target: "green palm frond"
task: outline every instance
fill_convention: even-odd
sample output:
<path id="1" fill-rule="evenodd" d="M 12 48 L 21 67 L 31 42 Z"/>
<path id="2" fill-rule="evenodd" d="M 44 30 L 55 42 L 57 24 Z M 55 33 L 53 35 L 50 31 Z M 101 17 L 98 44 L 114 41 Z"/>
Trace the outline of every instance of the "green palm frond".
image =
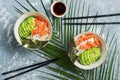
<path id="1" fill-rule="evenodd" d="M 56 17 L 50 15 L 44 4 L 43 0 L 38 0 L 42 6 L 44 10 L 46 15 L 52 24 L 53 28 L 53 35 L 51 40 L 46 47 L 43 48 L 39 50 L 33 51 L 35 55 L 42 57 L 40 58 L 48 59 L 56 57 L 59 57 L 60 59 L 59 61 L 54 64 L 57 66 L 47 66 L 46 68 L 49 70 L 53 71 L 55 73 L 51 73 L 43 71 L 38 71 L 41 72 L 43 73 L 41 74 L 46 74 L 51 76 L 54 77 L 54 78 L 52 78 L 48 76 L 40 76 L 38 77 L 47 80 L 54 80 L 55 77 L 56 79 L 61 80 L 69 80 L 67 79 L 76 80 L 119 80 L 120 68 L 119 69 L 120 64 L 120 60 L 118 59 L 120 56 L 119 48 L 120 49 L 116 33 L 115 31 L 112 35 L 109 27 L 109 30 L 104 24 L 103 26 L 91 25 L 82 26 L 76 25 L 73 26 L 69 25 L 63 25 L 64 21 L 60 18 L 56 18 Z M 108 52 L 106 61 L 100 66 L 94 69 L 90 70 L 85 70 L 79 69 L 73 65 L 69 58 L 67 54 L 70 41 L 73 37 L 81 33 L 82 32 L 88 32 L 86 31 L 91 31 L 96 33 L 103 37 L 108 47 Z M 72 1 L 66 0 L 62 0 L 69 6 L 69 10 L 66 16 L 63 17 L 68 17 L 83 16 L 86 14 L 88 17 L 90 14 L 90 4 L 88 7 L 85 3 L 85 1 L 81 0 L 70 0 Z M 23 5 L 18 1 L 16 0 L 16 1 L 20 6 L 21 7 L 27 11 L 31 11 L 27 7 Z M 29 0 L 25 0 L 34 11 L 38 11 L 31 3 Z M 85 21 L 83 20 L 75 20 L 77 21 L 68 20 L 69 24 L 70 22 L 74 22 L 81 23 Z M 19 9 L 20 8 L 15 7 L 16 11 L 21 14 L 24 12 Z M 93 22 L 97 22 L 97 19 L 95 18 L 91 21 Z M 88 23 L 89 19 L 86 19 L 85 22 Z M 51 4 L 52 4 L 54 0 L 51 0 Z M 96 15 L 98 15 L 98 12 L 96 12 Z M 115 69 L 117 66 L 118 70 Z M 40 55 L 43 54 L 44 56 Z M 60 75 L 56 74 L 59 73 Z M 86 10 L 87 7 L 87 12 Z"/>
<path id="2" fill-rule="evenodd" d="M 51 23 L 50 17 L 46 9 L 42 0 L 38 0 L 41 2 L 42 6 L 44 9 L 47 16 Z"/>
<path id="3" fill-rule="evenodd" d="M 15 11 L 19 13 L 19 14 L 23 14 L 23 12 L 19 9 L 15 7 L 13 7 L 17 10 Z"/>
<path id="4" fill-rule="evenodd" d="M 15 0 L 21 7 L 27 11 L 31 11 L 19 2 L 19 1 Z M 17 8 L 17 10 L 18 10 L 18 9 Z M 20 11 L 20 10 L 19 9 L 19 11 Z"/>
<path id="5" fill-rule="evenodd" d="M 26 0 L 26 1 L 33 9 L 33 10 L 38 12 L 38 10 L 28 1 L 30 0 Z"/>

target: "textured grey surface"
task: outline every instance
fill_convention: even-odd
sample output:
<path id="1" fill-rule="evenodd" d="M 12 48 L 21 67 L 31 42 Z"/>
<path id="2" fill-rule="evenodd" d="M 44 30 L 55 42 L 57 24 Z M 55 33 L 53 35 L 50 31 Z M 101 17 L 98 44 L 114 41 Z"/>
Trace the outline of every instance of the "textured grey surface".
<path id="1" fill-rule="evenodd" d="M 1 27 L 0 32 L 0 73 L 2 73 L 2 72 L 17 68 L 23 66 L 29 65 L 35 62 L 29 59 L 31 59 L 41 61 L 43 61 L 43 59 L 39 57 L 35 56 L 37 55 L 32 54 L 33 52 L 29 50 L 23 48 L 19 45 L 18 44 L 15 39 L 14 36 L 13 30 L 14 24 L 16 20 L 19 15 L 16 13 L 14 8 L 13 7 L 13 6 L 17 6 L 17 5 L 14 0 L 0 0 L 0 29 Z M 27 74 L 21 76 L 13 79 L 14 80 L 37 80 L 37 75 L 41 75 L 41 74 L 35 71 L 34 71 L 32 72 L 31 72 Z M 4 76 L 0 75 L 0 80 L 3 80 L 4 77 L 8 77 L 6 76 Z M 34 4 L 35 5 L 37 5 L 36 1 Z M 41 69 L 43 69 L 42 67 Z M 10 76 L 9 74 L 8 76 Z"/>
<path id="2" fill-rule="evenodd" d="M 19 46 L 14 37 L 13 31 L 13 27 L 16 20 L 19 15 L 16 13 L 13 7 L 14 6 L 23 9 L 17 5 L 19 4 L 16 4 L 15 0 L 0 0 L 0 73 L 6 71 L 22 66 L 28 65 L 33 63 L 34 62 L 30 60 L 33 59 L 34 59 L 38 61 L 43 61 L 43 59 L 31 53 L 33 53 L 33 52 L 23 48 L 20 46 Z M 95 15 L 95 14 L 98 10 L 99 14 L 113 13 L 117 13 L 120 12 L 120 0 L 90 0 L 86 0 L 86 5 L 91 5 L 91 8 L 90 15 Z M 18 77 L 12 80 L 37 80 L 37 74 L 38 75 L 42 75 L 42 74 L 35 71 L 31 72 L 22 76 Z M 111 31 L 117 32 L 118 35 L 120 35 L 120 25 L 109 25 L 110 28 L 111 26 Z M 38 10 L 44 13 L 43 10 L 40 5 L 37 5 L 40 3 L 36 0 L 30 0 L 34 6 L 38 8 Z M 98 19 L 101 21 L 120 21 L 120 17 L 113 17 L 111 18 Z M 28 4 L 24 3 L 26 1 L 22 0 L 20 1 L 32 10 L 31 7 L 28 6 Z M 45 0 L 45 4 L 47 5 L 48 3 L 48 10 L 49 8 L 49 0 Z M 5 77 L 0 75 L 0 80 L 1 80 Z M 47 70 L 44 68 L 40 68 L 45 70 Z M 42 80 L 43 79 L 38 79 L 38 80 Z"/>

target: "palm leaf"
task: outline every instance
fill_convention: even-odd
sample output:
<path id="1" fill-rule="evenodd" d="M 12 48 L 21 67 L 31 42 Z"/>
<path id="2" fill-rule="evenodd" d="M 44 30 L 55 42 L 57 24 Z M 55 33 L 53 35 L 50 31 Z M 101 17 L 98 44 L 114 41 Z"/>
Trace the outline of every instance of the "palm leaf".
<path id="1" fill-rule="evenodd" d="M 30 0 L 26 0 L 27 3 L 32 7 L 34 11 L 39 11 L 28 1 Z"/>
<path id="2" fill-rule="evenodd" d="M 21 7 L 27 11 L 31 11 L 19 2 L 19 1 L 15 0 Z M 20 11 L 20 10 L 19 9 L 19 11 Z"/>
<path id="3" fill-rule="evenodd" d="M 48 13 L 48 11 L 45 6 L 43 0 L 40 0 L 40 6 L 41 4 L 43 8 L 46 14 L 46 15 L 52 24 L 53 28 L 53 35 L 51 40 L 46 47 L 43 48 L 39 50 L 33 51 L 33 53 L 41 58 L 47 59 L 57 57 L 61 58 L 60 59 L 59 61 L 55 63 L 57 65 L 55 66 L 47 66 L 46 68 L 54 72 L 55 73 L 51 73 L 43 71 L 38 71 L 42 73 L 42 74 L 46 74 L 51 76 L 59 80 L 66 80 L 70 79 L 75 80 L 119 80 L 120 70 L 119 65 L 120 67 L 120 61 L 119 56 L 120 58 L 119 49 L 120 49 L 118 41 L 116 32 L 112 33 L 114 32 L 111 33 L 111 29 L 103 25 L 103 26 L 97 26 L 92 25 L 86 26 L 78 26 L 80 25 L 75 26 L 67 25 L 63 25 L 62 23 L 67 21 L 64 21 L 60 18 L 56 18 L 53 16 L 51 17 Z M 90 70 L 84 70 L 76 68 L 72 63 L 69 58 L 67 54 L 68 48 L 69 43 L 72 38 L 78 34 L 82 33 L 80 32 L 85 32 L 87 31 L 91 31 L 96 33 L 103 37 L 108 46 L 108 52 L 106 61 L 100 66 L 94 69 Z M 69 2 L 68 4 L 68 0 L 64 0 L 64 1 L 69 7 L 69 11 L 67 15 L 64 17 L 69 17 L 82 16 L 86 14 L 87 14 L 88 17 L 90 13 L 90 6 L 87 7 L 87 6 L 83 0 L 73 0 L 69 1 L 70 3 Z M 39 76 L 40 79 L 51 80 L 55 80 L 48 76 Z M 18 1 L 16 1 L 20 6 L 21 7 L 27 11 L 31 11 L 28 8 L 23 5 Z M 25 0 L 29 5 L 31 7 L 36 11 L 38 11 L 31 3 L 29 0 Z M 18 9 L 20 8 L 15 7 L 16 11 L 21 14 L 24 12 Z M 68 22 L 74 22 L 79 23 L 79 20 L 73 21 L 69 21 L 68 19 Z M 91 21 L 93 22 L 97 22 L 97 19 L 95 18 Z M 51 0 L 51 4 L 52 4 L 54 0 Z M 90 20 L 86 19 L 86 23 Z M 80 20 L 81 24 L 83 21 L 84 20 Z M 96 16 L 98 13 L 99 12 L 96 12 Z M 86 8 L 88 9 L 86 12 Z M 117 68 L 118 70 L 114 69 Z M 59 73 L 60 75 L 57 74 Z M 76 7 L 77 5 L 77 9 Z M 107 37 L 104 37 L 105 36 Z"/>
<path id="4" fill-rule="evenodd" d="M 48 72 L 42 71 L 38 71 L 42 73 L 48 74 L 58 79 L 64 80 L 68 80 L 66 78 L 59 76 L 56 75 Z"/>
<path id="5" fill-rule="evenodd" d="M 17 13 L 18 11 L 19 14 L 23 14 L 23 12 L 19 9 L 15 7 L 14 7 Z"/>

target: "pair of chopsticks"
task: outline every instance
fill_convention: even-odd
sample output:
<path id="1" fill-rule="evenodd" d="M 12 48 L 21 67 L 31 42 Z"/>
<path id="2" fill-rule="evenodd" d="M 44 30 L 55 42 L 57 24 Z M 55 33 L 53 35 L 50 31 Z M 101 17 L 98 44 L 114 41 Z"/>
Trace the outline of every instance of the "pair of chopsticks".
<path id="1" fill-rule="evenodd" d="M 89 16 L 75 17 L 67 18 L 63 18 L 63 20 L 69 20 L 82 19 L 95 18 L 109 17 L 116 16 L 120 16 L 120 13 L 115 13 L 117 14 L 111 14 L 99 15 Z M 89 22 L 87 23 L 63 23 L 66 25 L 105 25 L 116 24 L 120 24 L 120 22 L 99 22 L 93 23 Z"/>
<path id="2" fill-rule="evenodd" d="M 23 67 L 13 70 L 1 73 L 3 74 L 1 75 L 5 75 L 15 72 L 27 69 L 27 70 L 19 73 L 12 76 L 10 76 L 4 79 L 4 80 L 8 80 L 16 77 L 24 74 L 34 70 L 36 69 L 44 66 L 54 62 L 58 60 L 60 58 L 56 58 L 46 61 L 38 63 L 31 65 Z M 28 69 L 29 68 L 31 69 Z"/>

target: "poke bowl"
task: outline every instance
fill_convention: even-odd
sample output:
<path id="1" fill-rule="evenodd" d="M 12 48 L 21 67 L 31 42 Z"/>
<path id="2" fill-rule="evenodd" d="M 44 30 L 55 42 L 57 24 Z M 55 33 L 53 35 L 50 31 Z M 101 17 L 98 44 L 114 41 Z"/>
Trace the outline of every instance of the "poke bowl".
<path id="1" fill-rule="evenodd" d="M 51 40 L 52 34 L 52 26 L 50 22 L 47 17 L 42 14 L 39 12 L 27 12 L 23 14 L 17 19 L 17 20 L 14 26 L 14 34 L 15 38 L 19 44 L 25 48 L 32 49 L 39 49 L 43 47 Z"/>
<path id="2" fill-rule="evenodd" d="M 73 41 L 72 39 L 71 41 L 68 53 L 68 55 L 75 66 L 81 69 L 89 70 L 95 68 L 99 66 L 105 61 L 107 53 L 106 43 L 104 41 L 99 35 L 92 32 L 85 32 L 83 33 L 82 33 L 74 37 Z"/>

